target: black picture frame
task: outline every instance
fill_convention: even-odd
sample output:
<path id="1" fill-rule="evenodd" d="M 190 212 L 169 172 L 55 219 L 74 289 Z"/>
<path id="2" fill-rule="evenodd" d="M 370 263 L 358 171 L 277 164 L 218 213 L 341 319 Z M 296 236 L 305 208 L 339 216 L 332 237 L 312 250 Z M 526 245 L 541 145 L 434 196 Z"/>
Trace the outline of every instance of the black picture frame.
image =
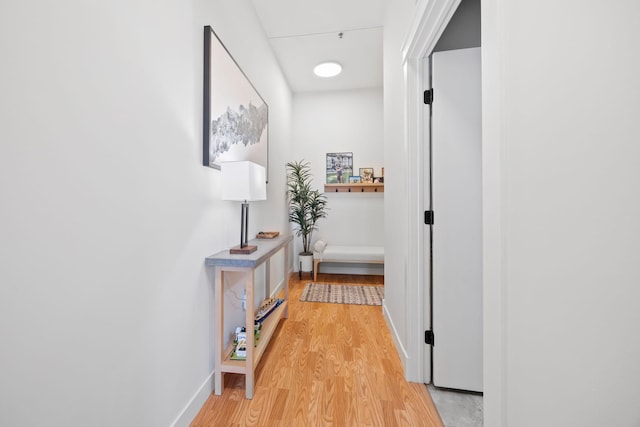
<path id="1" fill-rule="evenodd" d="M 326 153 L 326 184 L 339 183 L 348 183 L 349 177 L 353 175 L 353 152 L 341 152 L 337 153 Z"/>
<path id="2" fill-rule="evenodd" d="M 268 142 L 268 105 L 251 82 L 217 35 L 211 26 L 204 26 L 203 127 L 203 165 L 219 170 L 221 162 L 230 161 L 250 160 L 265 167 L 268 183 Z"/>

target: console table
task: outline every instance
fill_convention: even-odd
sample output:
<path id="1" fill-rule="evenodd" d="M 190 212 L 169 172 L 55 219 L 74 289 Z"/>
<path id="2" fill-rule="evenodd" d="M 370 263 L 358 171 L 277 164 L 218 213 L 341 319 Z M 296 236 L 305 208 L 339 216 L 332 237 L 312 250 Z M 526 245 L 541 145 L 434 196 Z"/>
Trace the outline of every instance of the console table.
<path id="1" fill-rule="evenodd" d="M 215 354 L 215 395 L 221 395 L 223 387 L 223 373 L 236 373 L 245 375 L 246 393 L 246 398 L 250 400 L 253 396 L 255 370 L 281 318 L 288 318 L 288 306 L 289 290 L 288 286 L 289 270 L 288 266 L 289 254 L 289 243 L 294 238 L 290 235 L 268 239 L 254 239 L 248 244 L 257 245 L 258 249 L 253 253 L 246 255 L 236 255 L 230 254 L 228 249 L 207 257 L 205 261 L 206 265 L 214 268 L 215 276 L 215 340 L 217 347 Z M 247 334 L 247 353 L 246 360 L 231 360 L 234 345 L 232 341 L 225 349 L 224 344 L 224 281 L 225 272 L 245 272 L 244 276 L 246 296 L 246 318 L 245 323 Z M 265 294 L 270 290 L 270 267 L 271 257 L 284 247 L 284 300 L 262 324 L 258 345 L 254 347 L 253 342 L 253 328 L 255 316 L 254 301 L 254 272 L 256 268 L 265 262 Z"/>

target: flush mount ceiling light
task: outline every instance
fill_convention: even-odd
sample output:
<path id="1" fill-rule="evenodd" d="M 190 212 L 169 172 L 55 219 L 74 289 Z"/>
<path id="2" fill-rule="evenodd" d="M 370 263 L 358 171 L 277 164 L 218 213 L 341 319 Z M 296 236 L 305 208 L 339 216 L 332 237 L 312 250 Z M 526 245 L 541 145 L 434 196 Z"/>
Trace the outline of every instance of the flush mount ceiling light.
<path id="1" fill-rule="evenodd" d="M 332 77 L 336 76 L 342 72 L 342 66 L 336 62 L 324 62 L 319 64 L 314 68 L 314 72 L 317 76 L 322 77 Z"/>

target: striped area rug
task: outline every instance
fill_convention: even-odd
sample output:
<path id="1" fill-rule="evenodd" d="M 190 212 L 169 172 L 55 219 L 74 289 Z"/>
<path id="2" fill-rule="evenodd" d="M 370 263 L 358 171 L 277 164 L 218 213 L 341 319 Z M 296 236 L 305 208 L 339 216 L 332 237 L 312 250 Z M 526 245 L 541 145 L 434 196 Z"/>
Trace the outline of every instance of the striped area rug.
<path id="1" fill-rule="evenodd" d="M 329 284 L 307 283 L 300 299 L 303 302 L 318 302 L 378 306 L 382 305 L 382 299 L 384 295 L 384 286 L 378 286 L 345 285 Z"/>

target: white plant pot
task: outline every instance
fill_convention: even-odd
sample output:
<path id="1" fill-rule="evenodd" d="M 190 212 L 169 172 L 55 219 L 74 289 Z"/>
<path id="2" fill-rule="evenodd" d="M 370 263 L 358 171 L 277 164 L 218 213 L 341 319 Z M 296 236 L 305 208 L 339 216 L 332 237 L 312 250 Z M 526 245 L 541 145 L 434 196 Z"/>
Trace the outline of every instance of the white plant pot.
<path id="1" fill-rule="evenodd" d="M 299 269 L 300 277 L 302 272 L 312 272 L 313 270 L 313 254 L 301 254 L 303 253 L 299 254 Z"/>

